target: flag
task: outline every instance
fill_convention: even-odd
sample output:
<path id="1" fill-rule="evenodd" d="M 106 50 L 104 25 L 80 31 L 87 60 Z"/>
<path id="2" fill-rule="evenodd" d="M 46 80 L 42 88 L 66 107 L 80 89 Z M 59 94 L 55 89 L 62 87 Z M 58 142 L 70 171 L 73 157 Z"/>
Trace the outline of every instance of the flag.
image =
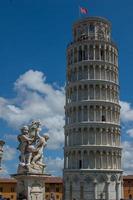
<path id="1" fill-rule="evenodd" d="M 83 7 L 80 7 L 80 13 L 85 14 L 89 13 L 88 12 L 88 9 Z"/>

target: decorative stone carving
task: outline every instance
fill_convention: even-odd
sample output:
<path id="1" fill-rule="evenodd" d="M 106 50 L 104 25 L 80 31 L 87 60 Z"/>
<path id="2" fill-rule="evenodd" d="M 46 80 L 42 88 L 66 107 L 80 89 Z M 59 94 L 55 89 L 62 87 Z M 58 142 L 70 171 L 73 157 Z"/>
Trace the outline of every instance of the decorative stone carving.
<path id="1" fill-rule="evenodd" d="M 17 149 L 20 151 L 20 155 L 19 158 L 20 162 L 18 168 L 18 172 L 19 174 L 28 173 L 36 173 L 42 174 L 46 166 L 44 162 L 43 164 L 43 152 L 44 146 L 45 148 L 47 144 L 47 140 L 50 138 L 46 135 L 40 135 L 41 128 L 41 124 L 40 121 L 31 121 L 33 122 L 29 125 L 27 125 L 23 126 L 20 130 L 21 132 L 18 136 L 19 145 Z"/>

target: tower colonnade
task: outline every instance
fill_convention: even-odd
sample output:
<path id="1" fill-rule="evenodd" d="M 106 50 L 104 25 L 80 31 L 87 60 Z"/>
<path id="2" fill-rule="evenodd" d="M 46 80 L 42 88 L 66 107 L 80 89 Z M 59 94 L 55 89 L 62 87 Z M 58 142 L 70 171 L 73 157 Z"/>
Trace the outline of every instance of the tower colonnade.
<path id="1" fill-rule="evenodd" d="M 86 60 L 94 60 L 103 61 L 117 65 L 118 63 L 118 53 L 116 47 L 112 44 L 114 43 L 108 44 L 107 45 L 105 41 L 103 41 L 103 44 L 102 44 L 97 41 L 97 44 L 95 44 L 94 40 L 92 43 L 91 41 L 89 45 L 87 45 L 86 46 L 86 40 L 82 40 L 82 43 L 85 43 L 85 44 L 81 44 L 80 42 L 75 43 L 77 44 L 72 44 L 72 49 L 71 47 L 68 51 L 67 57 L 68 65 L 70 65 L 74 63 Z"/>
<path id="2" fill-rule="evenodd" d="M 121 139 L 120 130 L 116 128 L 112 129 L 104 128 L 96 128 L 82 127 L 75 129 L 76 128 L 71 128 L 67 130 L 66 129 L 65 140 L 65 146 L 68 147 L 74 147 L 77 145 L 84 145 L 84 148 L 86 144 L 89 149 L 88 145 L 93 145 L 98 146 L 102 145 L 103 146 L 110 146 L 119 147 L 121 144 Z"/>
<path id="3" fill-rule="evenodd" d="M 118 71 L 117 67 L 112 65 L 113 64 L 108 64 L 104 62 L 102 62 L 98 65 L 99 62 L 98 61 L 94 61 L 94 63 L 90 62 L 90 63 L 88 66 L 87 61 L 79 62 L 79 64 L 76 64 L 75 67 L 71 66 L 73 67 L 68 66 L 67 74 L 68 76 L 68 82 L 70 82 L 71 80 L 72 83 L 76 81 L 83 80 L 81 79 L 100 80 L 107 81 L 116 83 L 117 85 L 118 83 Z"/>
<path id="4" fill-rule="evenodd" d="M 119 88 L 118 63 L 118 50 L 116 45 L 111 39 L 111 25 L 109 21 L 100 17 L 88 17 L 73 24 L 73 41 L 68 45 L 67 50 L 66 89 L 65 121 L 64 133 L 65 133 L 64 161 L 64 187 L 65 189 L 64 200 L 97 200 L 101 199 L 106 200 L 120 200 L 122 197 L 122 177 L 121 160 L 122 150 L 121 145 L 120 122 Z"/>
<path id="5" fill-rule="evenodd" d="M 88 100 L 101 100 L 108 101 L 116 103 L 119 103 L 118 95 L 119 93 L 119 89 L 117 85 L 112 85 L 108 83 L 101 82 L 99 85 L 97 81 L 94 82 L 93 81 L 90 85 L 86 82 L 75 85 L 74 84 L 70 86 L 70 88 L 66 91 L 67 103 L 75 102 L 79 101 Z"/>
<path id="6" fill-rule="evenodd" d="M 70 169 L 79 169 L 83 170 L 88 169 L 109 169 L 113 170 L 121 168 L 121 150 L 120 152 L 117 148 L 114 150 L 112 151 L 109 147 L 108 151 L 104 149 L 105 148 L 99 150 L 99 149 L 95 147 L 94 150 L 85 150 L 85 148 L 80 150 L 75 148 L 75 149 L 65 152 L 66 161 L 65 165 L 65 169 L 69 168 Z M 91 163 L 90 161 L 89 159 L 91 159 Z"/>
<path id="7" fill-rule="evenodd" d="M 113 106 L 106 104 L 102 106 L 99 105 L 99 103 L 94 105 L 93 104 L 89 105 L 78 105 L 73 107 L 73 106 L 69 108 L 66 111 L 67 116 L 66 119 L 66 123 L 67 125 L 78 122 L 108 122 L 116 124 L 116 123 L 119 124 L 120 122 L 120 107 L 118 106 Z"/>

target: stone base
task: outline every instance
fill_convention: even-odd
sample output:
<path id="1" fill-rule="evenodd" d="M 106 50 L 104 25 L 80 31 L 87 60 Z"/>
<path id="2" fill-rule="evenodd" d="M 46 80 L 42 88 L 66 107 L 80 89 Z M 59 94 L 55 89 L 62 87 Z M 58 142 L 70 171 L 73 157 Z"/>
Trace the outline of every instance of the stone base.
<path id="1" fill-rule="evenodd" d="M 15 174 L 11 176 L 17 180 L 17 199 L 20 200 L 45 200 L 45 177 L 49 177 L 51 175 L 47 174 Z"/>
<path id="2" fill-rule="evenodd" d="M 17 172 L 19 174 L 28 174 L 26 173 L 35 174 L 43 174 L 44 172 L 44 168 L 46 167 L 36 165 L 32 165 L 32 164 L 28 166 L 24 165 L 24 166 L 20 164 L 19 164 Z"/>

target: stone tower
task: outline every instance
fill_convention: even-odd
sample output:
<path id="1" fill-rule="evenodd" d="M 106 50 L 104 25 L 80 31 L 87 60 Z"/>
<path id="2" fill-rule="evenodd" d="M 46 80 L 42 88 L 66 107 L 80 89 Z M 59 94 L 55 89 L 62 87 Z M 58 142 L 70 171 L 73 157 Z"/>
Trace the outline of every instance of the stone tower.
<path id="1" fill-rule="evenodd" d="M 122 197 L 122 180 L 121 157 L 121 153 L 122 151 L 120 139 L 121 138 L 120 131 L 120 116 L 119 93 L 118 70 L 118 50 L 116 44 L 111 39 L 111 25 L 109 21 L 100 17 L 89 17 L 78 21 L 73 26 L 73 41 L 68 45 L 67 52 L 67 72 L 66 95 L 65 117 L 66 115 L 65 134 L 64 161 L 64 200 L 94 200 L 98 199 L 109 200 L 120 200 Z"/>

